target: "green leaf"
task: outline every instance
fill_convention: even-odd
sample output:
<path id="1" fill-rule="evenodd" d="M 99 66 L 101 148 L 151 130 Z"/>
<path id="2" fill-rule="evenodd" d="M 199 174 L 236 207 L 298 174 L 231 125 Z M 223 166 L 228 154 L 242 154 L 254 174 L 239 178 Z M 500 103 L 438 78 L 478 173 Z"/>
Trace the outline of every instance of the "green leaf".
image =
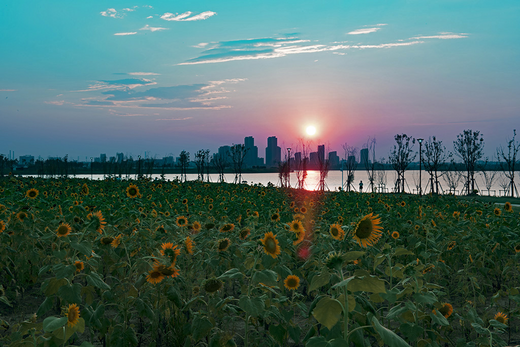
<path id="1" fill-rule="evenodd" d="M 262 299 L 258 297 L 251 298 L 251 297 L 244 295 L 240 297 L 239 301 L 239 305 L 245 312 L 254 317 L 258 317 L 263 311 L 264 309 L 264 303 Z"/>
<path id="2" fill-rule="evenodd" d="M 269 326 L 269 332 L 272 337 L 278 342 L 282 345 L 286 344 L 285 343 L 286 338 L 287 334 L 287 330 L 281 325 L 275 325 L 273 324 Z"/>
<path id="3" fill-rule="evenodd" d="M 54 266 L 53 267 L 53 271 L 55 272 L 57 280 L 58 279 L 63 279 L 69 277 L 70 277 L 75 273 L 76 269 L 75 265 L 70 265 L 58 264 Z"/>
<path id="4" fill-rule="evenodd" d="M 373 326 L 385 344 L 386 344 L 390 347 L 412 347 L 408 343 L 392 331 L 382 326 L 374 315 L 368 314 L 373 317 L 370 320 Z"/>
<path id="5" fill-rule="evenodd" d="M 86 242 L 80 243 L 72 242 L 71 245 L 71 247 L 79 251 L 80 252 L 84 255 L 90 257 L 92 254 L 92 249 L 91 244 Z"/>
<path id="6" fill-rule="evenodd" d="M 244 275 L 238 268 L 234 268 L 225 272 L 225 273 L 218 277 L 218 279 L 222 280 L 233 279 L 238 279 L 244 276 Z"/>
<path id="7" fill-rule="evenodd" d="M 409 310 L 407 307 L 398 306 L 394 306 L 388 313 L 386 318 L 392 320 L 398 317 L 403 313 Z"/>
<path id="8" fill-rule="evenodd" d="M 193 321 L 192 326 L 192 336 L 195 341 L 196 342 L 209 334 L 213 326 L 210 320 L 206 317 L 196 316 Z"/>
<path id="9" fill-rule="evenodd" d="M 299 326 L 295 326 L 289 325 L 288 328 L 289 335 L 296 345 L 299 345 L 301 333 L 301 329 Z"/>
<path id="10" fill-rule="evenodd" d="M 424 329 L 420 326 L 416 324 L 409 323 L 405 323 L 400 326 L 400 330 L 410 341 L 414 341 L 418 339 L 419 337 L 423 335 Z"/>
<path id="11" fill-rule="evenodd" d="M 2 296 L 0 298 L 0 302 L 2 302 L 7 305 L 11 307 L 12 307 L 12 306 L 7 298 L 8 297 Z"/>
<path id="12" fill-rule="evenodd" d="M 57 329 L 61 328 L 67 324 L 68 318 L 66 317 L 62 317 L 58 318 L 53 316 L 49 317 L 47 317 L 43 322 L 43 330 L 46 332 L 52 332 Z"/>
<path id="13" fill-rule="evenodd" d="M 382 298 L 387 300 L 392 304 L 396 302 L 397 300 L 397 295 L 399 292 L 400 291 L 396 288 L 394 288 L 394 289 L 386 291 L 386 293 L 383 293 L 379 294 Z"/>
<path id="14" fill-rule="evenodd" d="M 167 297 L 170 301 L 174 303 L 177 308 L 182 308 L 183 306 L 181 296 L 177 289 L 173 286 L 172 286 L 168 289 L 167 293 Z"/>
<path id="15" fill-rule="evenodd" d="M 97 273 L 93 272 L 92 273 L 86 276 L 87 283 L 89 283 L 91 285 L 100 289 L 106 290 L 110 290 L 111 288 L 110 286 L 103 281 Z"/>
<path id="16" fill-rule="evenodd" d="M 310 339 L 309 340 L 305 346 L 308 347 L 348 347 L 347 343 L 346 342 L 343 338 L 336 338 L 329 341 L 326 340 L 324 336 L 320 336 L 318 337 L 314 337 Z"/>
<path id="17" fill-rule="evenodd" d="M 348 289 L 353 292 L 362 291 L 376 293 L 386 293 L 385 285 L 385 281 L 374 276 L 365 276 L 361 278 L 355 278 L 350 285 Z"/>
<path id="18" fill-rule="evenodd" d="M 430 316 L 435 323 L 442 326 L 446 326 L 450 325 L 448 321 L 439 311 L 435 311 L 435 315 L 432 311 L 432 313 L 430 313 Z"/>
<path id="19" fill-rule="evenodd" d="M 416 302 L 426 304 L 432 304 L 437 302 L 437 300 L 436 296 L 432 293 L 424 293 L 426 294 L 415 293 L 413 296 Z"/>
<path id="20" fill-rule="evenodd" d="M 349 251 L 351 252 L 346 252 L 342 257 L 345 262 L 356 260 L 363 256 L 366 252 L 360 251 Z"/>
<path id="21" fill-rule="evenodd" d="M 47 283 L 47 284 L 44 289 L 43 289 L 46 296 L 50 296 L 57 293 L 60 287 L 67 284 L 69 282 L 65 279 L 63 279 L 51 278 Z"/>
<path id="22" fill-rule="evenodd" d="M 491 319 L 489 322 L 491 326 L 501 329 L 506 329 L 508 326 L 494 319 Z"/>
<path id="23" fill-rule="evenodd" d="M 47 297 L 38 309 L 37 313 L 36 313 L 38 317 L 41 317 L 46 313 L 53 307 L 54 301 L 54 297 Z"/>
<path id="24" fill-rule="evenodd" d="M 352 281 L 357 278 L 354 276 L 348 277 L 350 278 L 345 279 L 331 287 L 331 289 L 339 288 L 342 287 L 346 286 Z"/>
<path id="25" fill-rule="evenodd" d="M 59 297 L 67 301 L 67 303 L 75 303 L 80 304 L 81 302 L 81 286 L 79 283 L 75 283 L 71 285 L 66 285 L 59 288 L 58 293 Z"/>
<path id="26" fill-rule="evenodd" d="M 490 333 L 488 329 L 482 327 L 480 324 L 476 323 L 471 323 L 471 325 L 475 328 L 476 332 L 480 334 L 484 334 L 489 335 Z"/>
<path id="27" fill-rule="evenodd" d="M 254 274 L 252 279 L 254 283 L 262 283 L 269 286 L 276 286 L 278 285 L 277 281 L 277 277 L 278 277 L 277 273 L 271 270 L 262 270 L 264 271 L 259 271 Z"/>
<path id="28" fill-rule="evenodd" d="M 318 275 L 313 276 L 309 288 L 309 292 L 317 289 L 329 283 L 330 279 L 330 274 L 328 270 L 324 270 Z"/>
<path id="29" fill-rule="evenodd" d="M 403 248 L 397 248 L 395 251 L 394 255 L 398 256 L 403 255 L 413 255 L 415 254 L 407 249 Z"/>
<path id="30" fill-rule="evenodd" d="M 89 342 L 86 341 L 84 342 L 79 346 L 82 347 L 94 347 L 94 345 L 93 345 Z"/>
<path id="31" fill-rule="evenodd" d="M 326 296 L 321 299 L 317 304 L 313 312 L 313 315 L 318 322 L 327 327 L 330 331 L 334 325 L 340 320 L 343 309 L 339 301 Z"/>

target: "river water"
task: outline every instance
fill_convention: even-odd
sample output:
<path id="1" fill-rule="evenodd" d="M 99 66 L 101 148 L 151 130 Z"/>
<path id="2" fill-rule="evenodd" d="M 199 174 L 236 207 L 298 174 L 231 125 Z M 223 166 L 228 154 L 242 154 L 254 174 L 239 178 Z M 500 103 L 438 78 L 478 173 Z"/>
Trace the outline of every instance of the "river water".
<path id="1" fill-rule="evenodd" d="M 505 186 L 508 181 L 502 172 L 487 171 L 485 174 L 477 173 L 475 183 L 480 195 L 502 196 L 506 195 L 510 195 Z M 410 170 L 405 172 L 405 191 L 408 193 L 417 194 L 422 187 L 423 194 L 429 194 L 431 190 L 428 173 L 422 170 L 421 179 L 421 188 L 419 185 L 419 170 Z M 375 189 L 379 192 L 393 192 L 396 179 L 395 171 L 375 171 Z M 242 175 L 242 182 L 247 182 L 247 184 L 258 184 L 267 185 L 271 183 L 277 186 L 281 185 L 278 173 L 246 173 Z M 342 181 L 346 186 L 347 172 L 335 171 L 330 171 L 325 181 L 325 189 L 331 191 L 338 190 L 342 185 Z M 363 192 L 371 191 L 369 184 L 368 176 L 366 170 L 358 170 L 354 172 L 354 182 L 351 190 L 359 191 L 359 182 L 363 181 Z M 309 171 L 305 183 L 305 189 L 310 190 L 315 190 L 319 188 L 319 171 Z M 439 180 L 440 193 L 449 193 L 450 189 L 449 185 L 443 176 Z M 464 179 L 460 178 L 454 192 L 457 195 L 466 193 L 463 186 Z M 298 183 L 296 174 L 294 171 L 290 176 L 290 181 L 291 187 L 296 188 Z M 235 179 L 235 174 L 229 173 L 225 175 L 225 182 L 233 183 Z M 180 174 L 165 174 L 165 180 L 174 180 L 180 178 Z M 218 182 L 219 174 L 210 174 L 209 176 L 209 182 Z M 489 190 L 486 185 L 486 181 L 485 176 L 489 179 L 494 173 L 495 175 Z M 197 174 L 187 174 L 187 180 L 197 180 Z M 103 179 L 105 175 L 99 174 L 94 174 L 91 179 Z M 77 178 L 86 178 L 90 179 L 92 175 L 76 175 Z M 151 179 L 160 179 L 160 175 L 154 174 Z M 131 179 L 136 179 L 136 174 L 128 176 Z M 515 176 L 515 182 L 520 182 L 519 178 Z M 205 174 L 205 181 L 208 179 Z"/>

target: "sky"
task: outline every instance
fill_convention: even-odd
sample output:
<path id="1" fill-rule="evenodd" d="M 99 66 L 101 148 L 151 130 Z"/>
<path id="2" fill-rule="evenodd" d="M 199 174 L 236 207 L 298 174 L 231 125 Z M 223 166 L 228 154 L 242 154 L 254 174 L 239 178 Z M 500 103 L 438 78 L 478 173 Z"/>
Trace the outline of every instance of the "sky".
<path id="1" fill-rule="evenodd" d="M 21 0 L 0 2 L 0 153 L 52 157 L 68 155 L 73 159 L 117 153 L 160 157 L 205 149 L 216 152 L 219 146 L 243 143 L 245 136 L 253 136 L 263 158 L 268 136 L 276 136 L 281 148 L 291 147 L 294 154 L 304 142 L 314 147 L 321 144 L 343 157 L 343 144 L 360 148 L 370 139 L 376 139 L 376 158 L 387 158 L 395 142 L 394 135 L 403 133 L 418 138 L 436 137 L 451 151 L 457 135 L 468 129 L 482 132 L 487 156 L 492 157 L 499 145 L 505 146 L 520 123 L 520 1 L 445 0 L 283 1 L 183 1 L 57 0 L 49 1 Z M 312 138 L 304 132 L 309 125 L 317 129 Z"/>

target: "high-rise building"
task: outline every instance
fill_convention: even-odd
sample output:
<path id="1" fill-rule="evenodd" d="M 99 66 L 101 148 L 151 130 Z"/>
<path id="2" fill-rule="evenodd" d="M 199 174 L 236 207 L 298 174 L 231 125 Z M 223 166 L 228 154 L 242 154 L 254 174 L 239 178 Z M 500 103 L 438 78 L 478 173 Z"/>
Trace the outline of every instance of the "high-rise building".
<path id="1" fill-rule="evenodd" d="M 351 166 L 355 167 L 356 160 L 355 156 L 351 155 L 353 156 L 348 156 L 347 163 L 347 165 L 353 165 Z"/>
<path id="2" fill-rule="evenodd" d="M 218 156 L 226 162 L 229 163 L 231 162 L 231 147 L 226 145 L 224 146 L 219 147 L 218 152 Z"/>
<path id="3" fill-rule="evenodd" d="M 124 154 L 122 153 L 117 153 L 116 155 L 117 159 L 117 163 L 122 163 L 124 159 Z"/>
<path id="4" fill-rule="evenodd" d="M 368 156 L 368 148 L 364 148 L 360 150 L 360 164 L 363 166 L 368 164 L 369 163 Z"/>
<path id="5" fill-rule="evenodd" d="M 30 155 L 26 155 L 24 156 L 20 156 L 19 159 L 19 165 L 26 166 L 30 165 L 34 165 L 34 160 L 35 162 L 34 156 Z"/>
<path id="6" fill-rule="evenodd" d="M 105 154 L 100 154 L 100 162 L 105 163 L 107 158 L 107 155 Z"/>
<path id="7" fill-rule="evenodd" d="M 333 152 L 329 152 L 328 157 L 329 163 L 329 167 L 331 168 L 335 168 L 339 167 L 339 163 L 340 159 L 338 155 L 337 156 L 337 151 L 331 151 Z"/>
<path id="8" fill-rule="evenodd" d="M 249 167 L 258 166 L 259 162 L 258 153 L 258 147 L 254 145 L 254 138 L 251 136 L 247 137 L 245 137 L 244 142 L 246 153 L 244 160 L 245 167 Z"/>
<path id="9" fill-rule="evenodd" d="M 266 148 L 266 158 L 265 156 L 266 162 L 265 161 L 266 167 L 276 167 L 281 161 L 281 149 L 282 148 L 277 145 L 277 138 L 274 136 L 268 138 L 268 144 Z"/>
<path id="10" fill-rule="evenodd" d="M 302 163 L 302 153 L 300 152 L 296 152 L 294 155 L 294 162 L 291 166 L 296 168 L 300 168 L 300 167 Z"/>
<path id="11" fill-rule="evenodd" d="M 309 163 L 310 169 L 316 170 L 319 166 L 319 157 L 318 152 L 311 152 L 309 155 Z"/>
<path id="12" fill-rule="evenodd" d="M 318 155 L 318 161 L 323 164 L 325 161 L 325 147 L 324 145 L 320 145 L 319 144 L 317 153 Z"/>

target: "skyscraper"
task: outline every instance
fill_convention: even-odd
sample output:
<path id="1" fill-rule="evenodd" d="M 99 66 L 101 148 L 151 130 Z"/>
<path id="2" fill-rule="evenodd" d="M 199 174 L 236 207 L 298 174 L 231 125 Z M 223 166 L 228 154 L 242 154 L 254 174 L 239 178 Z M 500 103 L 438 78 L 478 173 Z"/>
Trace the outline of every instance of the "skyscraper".
<path id="1" fill-rule="evenodd" d="M 360 150 L 360 164 L 363 166 L 368 164 L 369 163 L 368 158 L 368 148 L 364 148 Z"/>
<path id="2" fill-rule="evenodd" d="M 281 149 L 277 144 L 277 138 L 274 136 L 268 138 L 268 144 L 266 148 L 266 163 L 265 161 L 266 167 L 276 167 L 281 161 Z"/>
<path id="3" fill-rule="evenodd" d="M 244 163 L 246 167 L 250 167 L 257 166 L 259 161 L 258 158 L 258 147 L 254 145 L 254 138 L 251 136 L 247 137 L 245 137 L 244 142 L 246 153 L 244 160 Z"/>

